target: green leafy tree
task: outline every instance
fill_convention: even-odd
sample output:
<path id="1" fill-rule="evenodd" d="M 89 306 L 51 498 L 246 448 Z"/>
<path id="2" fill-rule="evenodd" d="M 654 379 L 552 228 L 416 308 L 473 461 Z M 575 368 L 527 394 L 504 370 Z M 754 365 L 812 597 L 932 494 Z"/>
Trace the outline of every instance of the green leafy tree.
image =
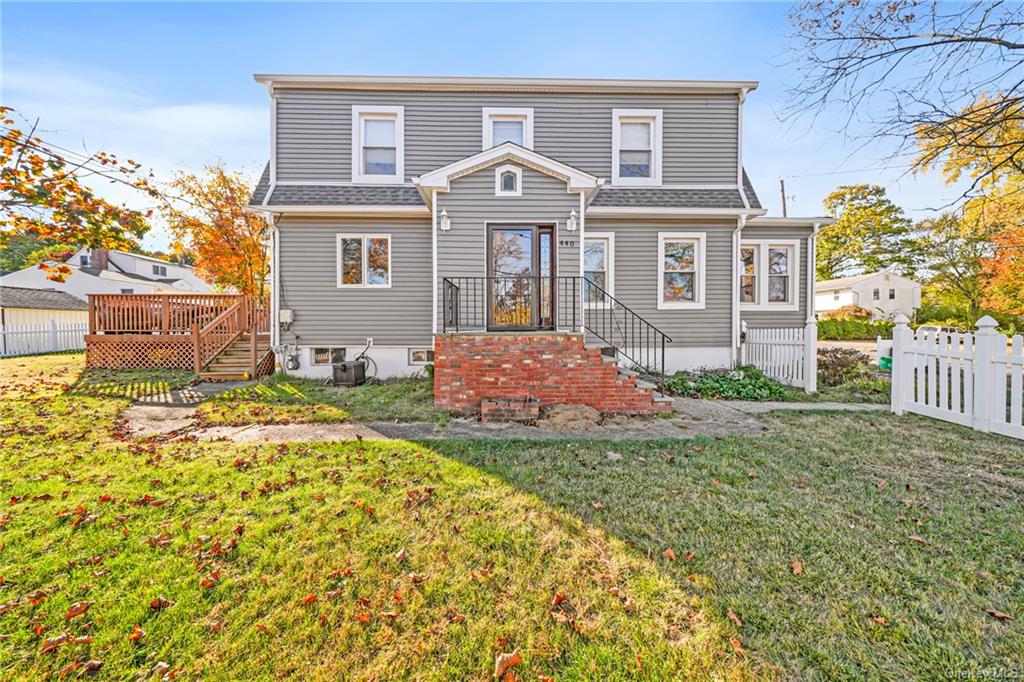
<path id="1" fill-rule="evenodd" d="M 975 224 L 966 222 L 953 213 L 945 213 L 937 217 L 923 221 L 918 224 L 921 234 L 919 247 L 926 260 L 923 266 L 931 274 L 924 287 L 924 300 L 933 307 L 951 309 L 964 327 L 972 324 L 982 316 L 988 276 L 985 271 L 985 261 L 992 256 L 993 247 L 990 234 Z"/>
<path id="2" fill-rule="evenodd" d="M 828 195 L 823 202 L 826 213 L 836 219 L 835 224 L 821 228 L 817 242 L 817 275 L 819 279 L 831 279 L 855 274 L 888 269 L 904 275 L 913 275 L 918 255 L 912 222 L 904 215 L 903 210 L 886 197 L 885 188 L 875 185 L 860 184 L 841 186 Z"/>
<path id="3" fill-rule="evenodd" d="M 42 248 L 54 245 L 55 241 L 43 238 L 31 233 L 11 235 L 6 244 L 0 250 L 0 272 L 7 273 L 23 269 L 28 266 L 27 260 L 30 254 Z"/>

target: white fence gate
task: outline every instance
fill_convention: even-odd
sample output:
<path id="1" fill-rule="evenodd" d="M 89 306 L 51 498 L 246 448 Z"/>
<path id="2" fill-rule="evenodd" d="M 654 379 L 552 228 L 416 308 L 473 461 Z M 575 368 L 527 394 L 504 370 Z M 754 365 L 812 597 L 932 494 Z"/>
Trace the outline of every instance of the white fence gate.
<path id="1" fill-rule="evenodd" d="M 52 318 L 48 324 L 22 325 L 0 325 L 0 357 L 6 357 L 72 350 L 85 348 L 84 336 L 88 333 L 88 323 L 58 323 Z"/>
<path id="2" fill-rule="evenodd" d="M 781 383 L 804 389 L 810 393 L 816 392 L 817 376 L 817 327 L 814 321 L 808 322 L 805 327 L 787 328 L 761 328 L 749 329 L 745 321 L 741 325 L 745 341 L 741 348 L 741 363 L 755 366 L 767 376 Z"/>
<path id="3" fill-rule="evenodd" d="M 1017 335 L 1010 339 L 995 331 L 996 321 L 987 315 L 977 322 L 977 333 L 914 332 L 908 326 L 906 317 L 898 314 L 893 334 L 893 360 L 891 410 L 899 415 L 907 411 L 968 426 L 982 432 L 995 432 L 1024 440 L 1024 337 Z"/>

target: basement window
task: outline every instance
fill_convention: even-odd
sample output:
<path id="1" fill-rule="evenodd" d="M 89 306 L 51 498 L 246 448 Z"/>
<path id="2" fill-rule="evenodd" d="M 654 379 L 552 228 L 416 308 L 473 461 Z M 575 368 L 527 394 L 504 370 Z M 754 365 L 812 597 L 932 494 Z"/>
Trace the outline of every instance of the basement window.
<path id="1" fill-rule="evenodd" d="M 323 365 L 339 363 L 344 361 L 346 356 L 346 352 L 345 348 L 335 348 L 317 347 L 311 349 L 311 363 L 314 365 Z"/>

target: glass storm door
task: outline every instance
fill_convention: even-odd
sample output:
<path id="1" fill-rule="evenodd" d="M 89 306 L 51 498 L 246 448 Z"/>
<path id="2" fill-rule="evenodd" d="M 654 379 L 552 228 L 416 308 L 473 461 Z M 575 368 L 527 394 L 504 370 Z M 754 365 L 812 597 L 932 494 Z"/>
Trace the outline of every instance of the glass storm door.
<path id="1" fill-rule="evenodd" d="M 516 226 L 512 227 L 492 227 L 489 232 L 488 265 L 489 287 L 488 328 L 498 330 L 524 330 L 553 327 L 554 317 L 553 275 L 554 271 L 554 254 L 553 231 L 551 227 Z"/>

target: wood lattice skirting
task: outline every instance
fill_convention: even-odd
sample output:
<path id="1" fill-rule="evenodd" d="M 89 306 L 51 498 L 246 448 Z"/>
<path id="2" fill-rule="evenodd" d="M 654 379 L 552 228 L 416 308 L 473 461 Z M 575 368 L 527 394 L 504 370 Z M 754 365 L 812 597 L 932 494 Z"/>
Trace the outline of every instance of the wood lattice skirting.
<path id="1" fill-rule="evenodd" d="M 193 341 L 191 335 L 130 334 L 126 335 L 108 334 L 86 335 L 86 365 L 91 368 L 170 368 L 193 369 Z"/>

